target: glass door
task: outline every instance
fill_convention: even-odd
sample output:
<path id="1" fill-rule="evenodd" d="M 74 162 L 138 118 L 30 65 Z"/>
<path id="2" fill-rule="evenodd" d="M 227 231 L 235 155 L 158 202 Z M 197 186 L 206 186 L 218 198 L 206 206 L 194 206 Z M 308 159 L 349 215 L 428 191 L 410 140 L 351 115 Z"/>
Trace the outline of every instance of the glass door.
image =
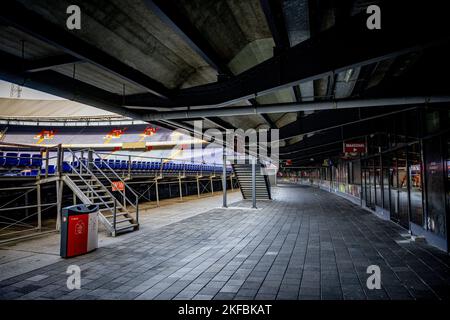
<path id="1" fill-rule="evenodd" d="M 421 159 L 420 144 L 418 143 L 409 147 L 408 153 L 409 171 L 410 187 L 411 221 L 420 226 L 424 227 L 423 198 L 423 178 L 423 165 Z"/>
<path id="2" fill-rule="evenodd" d="M 388 158 L 390 155 L 391 162 L 390 160 L 389 175 L 390 197 L 389 196 L 390 202 L 390 216 L 392 221 L 397 222 L 399 221 L 399 201 L 398 180 L 397 157 L 395 153 L 388 153 Z"/>
<path id="3" fill-rule="evenodd" d="M 398 223 L 409 230 L 409 208 L 408 185 L 408 173 L 406 153 L 406 148 L 398 151 L 397 154 L 397 166 L 398 184 L 397 188 L 398 192 Z"/>

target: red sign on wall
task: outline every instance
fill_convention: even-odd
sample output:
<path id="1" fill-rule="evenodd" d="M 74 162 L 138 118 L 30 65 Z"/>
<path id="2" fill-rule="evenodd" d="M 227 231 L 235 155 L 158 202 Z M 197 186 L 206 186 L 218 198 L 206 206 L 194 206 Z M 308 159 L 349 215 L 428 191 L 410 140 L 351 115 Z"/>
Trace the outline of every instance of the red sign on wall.
<path id="1" fill-rule="evenodd" d="M 124 189 L 124 183 L 121 181 L 112 181 L 112 191 L 123 191 Z"/>
<path id="2" fill-rule="evenodd" d="M 344 153 L 364 153 L 366 149 L 365 143 L 363 142 L 344 142 Z"/>

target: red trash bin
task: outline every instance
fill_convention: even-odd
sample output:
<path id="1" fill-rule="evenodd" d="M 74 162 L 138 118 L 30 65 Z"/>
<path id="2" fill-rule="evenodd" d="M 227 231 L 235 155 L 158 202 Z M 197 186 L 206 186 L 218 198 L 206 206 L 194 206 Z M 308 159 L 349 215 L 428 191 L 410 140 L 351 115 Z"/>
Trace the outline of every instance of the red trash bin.
<path id="1" fill-rule="evenodd" d="M 81 255 L 95 250 L 98 246 L 98 213 L 99 209 L 98 205 L 87 205 L 81 204 L 63 208 L 62 212 L 61 235 L 61 240 L 60 253 L 61 257 L 66 258 Z"/>

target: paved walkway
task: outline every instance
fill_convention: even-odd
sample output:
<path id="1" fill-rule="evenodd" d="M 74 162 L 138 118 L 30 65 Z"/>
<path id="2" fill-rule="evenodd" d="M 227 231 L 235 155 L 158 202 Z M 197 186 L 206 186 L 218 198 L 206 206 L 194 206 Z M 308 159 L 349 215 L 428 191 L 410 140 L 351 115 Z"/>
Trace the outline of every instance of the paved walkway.
<path id="1" fill-rule="evenodd" d="M 213 208 L 208 211 L 176 220 L 157 228 L 143 228 L 138 232 L 119 237 L 90 254 L 66 260 L 61 259 L 39 269 L 0 281 L 0 298 L 9 299 L 217 299 L 449 299 L 450 285 L 450 260 L 448 255 L 429 246 L 408 241 L 404 230 L 392 223 L 385 221 L 339 197 L 317 189 L 298 186 L 282 186 L 274 190 L 274 202 L 258 202 L 259 209 L 251 209 L 248 201 L 235 202 L 229 209 Z M 82 272 L 81 290 L 70 291 L 66 287 L 66 268 L 72 264 L 80 265 Z M 366 285 L 368 265 L 378 265 L 381 269 L 382 289 L 370 291 Z"/>

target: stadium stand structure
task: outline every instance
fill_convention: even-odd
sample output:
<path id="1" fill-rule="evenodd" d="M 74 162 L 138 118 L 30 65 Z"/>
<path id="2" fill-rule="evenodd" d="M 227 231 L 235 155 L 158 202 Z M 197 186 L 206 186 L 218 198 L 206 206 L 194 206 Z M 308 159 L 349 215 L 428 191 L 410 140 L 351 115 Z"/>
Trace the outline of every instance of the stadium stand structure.
<path id="1" fill-rule="evenodd" d="M 150 127 L 143 125 L 136 125 L 127 128 L 114 138 L 114 143 L 105 143 L 105 137 L 118 127 L 60 127 L 55 129 L 51 127 L 11 126 L 2 129 L 6 133 L 0 145 L 0 179 L 2 183 L 0 190 L 0 197 L 6 205 L 0 208 L 0 222 L 6 225 L 0 232 L 0 242 L 22 237 L 22 232 L 58 229 L 60 224 L 59 217 L 63 206 L 77 203 L 94 204 L 99 205 L 101 223 L 112 236 L 139 229 L 139 204 L 145 201 L 154 201 L 158 207 L 160 199 L 190 195 L 197 194 L 199 198 L 204 194 L 220 190 L 223 171 L 221 155 L 223 150 L 204 145 L 196 153 L 178 143 L 189 138 L 162 128 L 153 129 L 148 135 L 143 133 Z M 130 150 L 122 149 L 123 143 L 134 143 L 140 140 L 147 142 L 144 150 Z M 227 189 L 238 186 L 230 165 L 226 169 Z M 44 131 L 49 135 L 45 140 L 38 134 Z M 55 221 L 56 228 L 48 227 L 48 221 Z M 38 210 L 30 215 L 29 210 Z M 50 192 L 42 194 L 46 188 Z"/>

